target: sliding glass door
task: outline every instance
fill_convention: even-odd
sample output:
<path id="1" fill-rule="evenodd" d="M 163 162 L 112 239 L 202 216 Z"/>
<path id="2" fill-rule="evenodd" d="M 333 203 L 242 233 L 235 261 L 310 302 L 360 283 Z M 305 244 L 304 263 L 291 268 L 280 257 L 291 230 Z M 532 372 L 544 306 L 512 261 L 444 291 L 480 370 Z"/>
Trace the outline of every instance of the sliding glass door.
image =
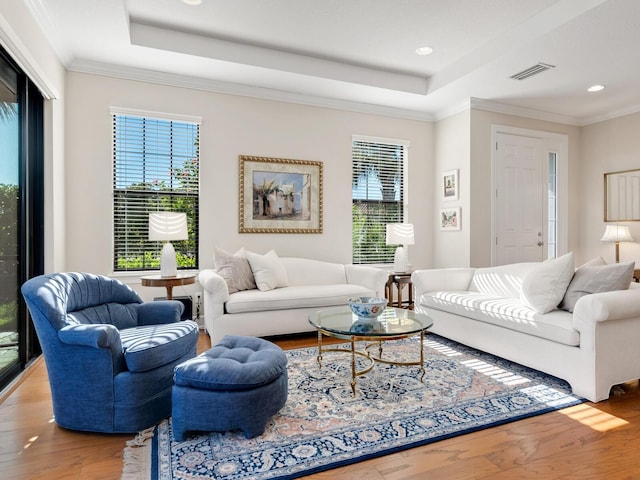
<path id="1" fill-rule="evenodd" d="M 19 201 L 18 191 L 19 185 L 19 148 L 20 144 L 18 92 L 18 74 L 0 57 L 0 376 L 2 376 L 19 364 L 18 302 L 16 288 L 18 281 L 18 241 L 16 227 L 18 221 Z"/>
<path id="2" fill-rule="evenodd" d="M 41 272 L 43 263 L 42 198 L 43 135 L 42 118 L 43 99 L 35 87 L 6 54 L 0 48 L 0 389 L 12 380 L 39 351 L 19 290 L 22 283 L 29 277 Z"/>

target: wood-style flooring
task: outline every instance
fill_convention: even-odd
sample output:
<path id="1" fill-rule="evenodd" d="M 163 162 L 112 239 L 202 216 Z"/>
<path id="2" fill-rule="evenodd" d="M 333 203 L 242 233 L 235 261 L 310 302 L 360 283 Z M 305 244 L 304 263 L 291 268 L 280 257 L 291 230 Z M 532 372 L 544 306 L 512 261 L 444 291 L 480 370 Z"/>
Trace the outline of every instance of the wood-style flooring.
<path id="1" fill-rule="evenodd" d="M 348 480 L 473 479 L 509 480 L 516 479 L 640 479 L 640 393 L 637 381 L 624 385 L 619 394 L 613 395 L 606 401 L 595 404 L 590 403 L 484 430 L 306 477 L 311 480 L 334 479 Z M 133 435 L 110 435 L 73 432 L 60 428 L 53 422 L 51 399 L 44 361 L 38 359 L 29 369 L 19 384 L 0 397 L 0 479 L 54 479 L 111 480 L 121 478 L 122 454 L 126 441 Z M 316 345 L 316 335 L 280 338 L 273 340 L 285 349 Z M 209 349 L 209 338 L 201 333 L 198 352 Z"/>

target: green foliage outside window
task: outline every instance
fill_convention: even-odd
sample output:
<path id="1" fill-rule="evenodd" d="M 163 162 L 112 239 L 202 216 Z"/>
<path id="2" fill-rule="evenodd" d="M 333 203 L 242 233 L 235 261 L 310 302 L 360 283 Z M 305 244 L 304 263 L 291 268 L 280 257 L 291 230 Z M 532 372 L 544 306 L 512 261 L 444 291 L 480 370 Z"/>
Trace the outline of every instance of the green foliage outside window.
<path id="1" fill-rule="evenodd" d="M 125 191 L 115 191 L 115 209 L 114 213 L 116 238 L 126 237 L 129 251 L 134 253 L 129 255 L 122 253 L 115 260 L 115 270 L 156 270 L 160 268 L 160 254 L 162 246 L 159 242 L 152 242 L 148 240 L 148 212 L 161 211 L 183 212 L 187 214 L 188 240 L 172 242 L 176 251 L 176 260 L 178 268 L 197 268 L 197 219 L 198 197 L 191 195 L 178 195 L 174 193 L 168 193 L 174 191 L 163 182 L 155 182 L 130 185 Z M 193 159 L 184 169 L 175 169 L 174 175 L 176 179 L 190 185 L 194 175 L 197 179 L 197 159 Z M 127 221 L 127 217 L 130 211 L 129 205 L 135 205 L 135 209 L 143 211 L 146 221 Z M 186 190 L 193 191 L 187 186 Z"/>
<path id="2" fill-rule="evenodd" d="M 114 271 L 143 270 L 156 270 L 160 268 L 161 242 L 148 240 L 149 213 L 166 211 L 186 213 L 187 218 L 188 240 L 171 242 L 176 250 L 177 269 L 189 269 L 198 268 L 199 160 L 199 125 L 192 123 L 114 114 Z"/>
<path id="3" fill-rule="evenodd" d="M 0 332 L 14 332 L 17 328 L 17 304 L 16 300 L 17 266 L 19 234 L 16 222 L 18 213 L 19 190 L 17 185 L 0 184 Z"/>

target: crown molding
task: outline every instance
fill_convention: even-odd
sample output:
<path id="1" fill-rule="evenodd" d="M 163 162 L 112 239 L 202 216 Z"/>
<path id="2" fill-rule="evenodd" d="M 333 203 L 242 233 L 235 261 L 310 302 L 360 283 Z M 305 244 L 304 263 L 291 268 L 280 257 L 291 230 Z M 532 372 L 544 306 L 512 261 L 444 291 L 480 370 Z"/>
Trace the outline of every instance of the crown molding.
<path id="1" fill-rule="evenodd" d="M 586 126 L 640 112 L 640 105 L 634 105 L 624 109 L 615 110 L 606 114 L 600 115 L 581 117 L 576 117 L 548 112 L 522 107 L 514 106 L 486 100 L 470 98 L 470 108 L 498 113 L 508 114 L 557 123 L 581 127 Z"/>
<path id="2" fill-rule="evenodd" d="M 475 98 L 470 98 L 470 108 L 490 112 L 506 114 L 556 123 L 578 126 L 582 125 L 580 118 L 566 115 L 559 114 L 523 107 L 505 104 L 497 102 Z"/>
<path id="3" fill-rule="evenodd" d="M 49 100 L 59 98 L 59 93 L 53 83 L 45 73 L 45 71 L 6 20 L 0 13 L 0 43 L 18 65 L 29 77 L 41 92 L 45 99 Z"/>
<path id="4" fill-rule="evenodd" d="M 434 118 L 430 112 L 418 111 L 321 97 L 252 86 L 231 83 L 202 78 L 169 73 L 82 60 L 76 60 L 66 69 L 73 72 L 98 75 L 170 86 L 187 88 L 223 94 L 228 94 L 289 103 L 383 116 L 428 122 L 432 122 Z"/>
<path id="5" fill-rule="evenodd" d="M 640 112 L 640 105 L 634 105 L 627 108 L 614 111 L 604 115 L 600 115 L 588 117 L 585 117 L 581 126 L 586 126 L 605 121 L 610 120 L 628 115 L 635 114 Z"/>
<path id="6" fill-rule="evenodd" d="M 471 100 L 470 98 L 454 106 L 443 109 L 437 112 L 434 117 L 434 121 L 438 122 L 446 119 L 457 114 L 471 109 Z"/>
<path id="7" fill-rule="evenodd" d="M 42 0 L 24 0 L 24 2 L 41 31 L 42 31 L 50 46 L 61 62 L 65 67 L 72 61 L 72 55 L 68 48 L 64 47 L 64 42 L 60 41 L 58 30 L 55 28 L 48 11 L 42 2 Z"/>

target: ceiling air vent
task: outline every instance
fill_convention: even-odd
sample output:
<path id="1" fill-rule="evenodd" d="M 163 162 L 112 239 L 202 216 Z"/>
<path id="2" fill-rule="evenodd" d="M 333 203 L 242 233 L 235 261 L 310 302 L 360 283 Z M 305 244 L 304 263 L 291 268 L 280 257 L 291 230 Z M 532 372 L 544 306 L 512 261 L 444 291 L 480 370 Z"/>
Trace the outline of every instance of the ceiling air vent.
<path id="1" fill-rule="evenodd" d="M 511 76 L 510 78 L 518 80 L 523 80 L 537 74 L 555 67 L 556 66 L 548 64 L 542 63 L 537 63 L 537 64 L 522 71 Z"/>

